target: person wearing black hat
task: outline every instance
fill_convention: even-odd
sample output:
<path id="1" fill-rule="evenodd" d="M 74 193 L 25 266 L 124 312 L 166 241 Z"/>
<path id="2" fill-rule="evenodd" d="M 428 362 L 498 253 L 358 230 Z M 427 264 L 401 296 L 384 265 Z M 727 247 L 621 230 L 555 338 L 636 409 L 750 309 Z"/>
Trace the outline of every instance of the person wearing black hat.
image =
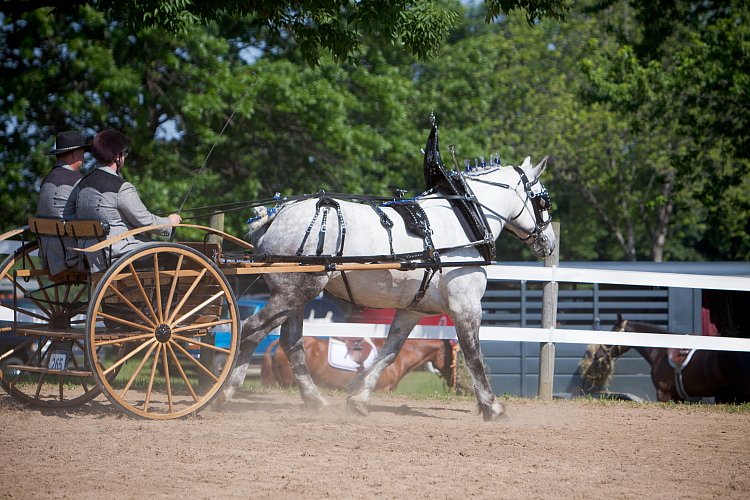
<path id="1" fill-rule="evenodd" d="M 74 186 L 81 178 L 81 168 L 83 163 L 85 151 L 90 150 L 91 146 L 85 142 L 81 133 L 77 131 L 67 131 L 57 134 L 55 146 L 47 155 L 54 156 L 56 160 L 52 170 L 42 181 L 37 208 L 37 217 L 52 218 L 59 219 L 64 217 L 66 212 L 66 206 Z M 63 246 L 75 246 L 72 241 L 61 240 L 57 237 L 41 236 L 40 240 L 43 265 L 48 268 L 52 276 L 76 266 L 79 258 L 77 252 L 67 251 Z"/>
<path id="2" fill-rule="evenodd" d="M 177 214 L 171 214 L 167 217 L 161 217 L 153 214 L 145 207 L 138 194 L 134 185 L 122 178 L 122 170 L 128 154 L 128 141 L 125 135 L 113 128 L 97 133 L 92 142 L 92 153 L 99 165 L 76 185 L 75 190 L 75 210 L 77 219 L 91 219 L 105 221 L 109 227 L 109 238 L 139 227 L 168 224 L 175 225 L 181 223 L 181 217 Z M 148 242 L 148 236 L 140 234 L 116 242 L 105 252 L 96 252 L 88 256 L 88 261 L 92 271 L 103 271 L 110 261 Z M 168 237 L 171 233 L 171 228 L 156 230 L 158 234 Z M 81 241 L 83 247 L 90 246 L 98 241 Z"/>

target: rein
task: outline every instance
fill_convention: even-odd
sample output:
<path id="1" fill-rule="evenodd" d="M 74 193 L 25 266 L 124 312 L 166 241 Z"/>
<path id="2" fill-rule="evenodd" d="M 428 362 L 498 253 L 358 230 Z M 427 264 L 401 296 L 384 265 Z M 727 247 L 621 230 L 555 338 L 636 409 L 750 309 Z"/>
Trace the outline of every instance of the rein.
<path id="1" fill-rule="evenodd" d="M 373 195 L 356 195 L 345 193 L 337 193 L 325 192 L 326 197 L 343 200 L 371 204 L 383 222 L 383 214 L 376 202 L 392 204 L 415 202 L 426 200 L 468 201 L 476 203 L 484 209 L 516 230 L 526 235 L 525 239 L 517 235 L 520 240 L 524 242 L 533 237 L 537 239 L 541 237 L 543 230 L 550 224 L 550 217 L 545 218 L 543 214 L 549 210 L 550 205 L 549 196 L 545 188 L 539 193 L 533 193 L 532 188 L 539 180 L 530 183 L 523 170 L 518 167 L 514 167 L 520 178 L 518 184 L 514 187 L 507 184 L 480 179 L 477 175 L 483 175 L 495 171 L 494 169 L 468 176 L 468 180 L 510 190 L 516 191 L 519 184 L 523 184 L 526 197 L 524 201 L 524 207 L 516 216 L 509 218 L 498 213 L 477 200 L 474 195 L 450 195 L 435 193 L 433 188 L 413 198 L 397 198 Z M 282 197 L 278 195 L 271 197 L 224 204 L 211 205 L 180 210 L 193 214 L 182 218 L 186 220 L 206 217 L 222 213 L 232 212 L 261 206 L 276 203 L 278 208 L 286 204 L 320 197 L 322 193 L 318 193 L 295 195 Z M 532 200 L 536 225 L 535 230 L 529 231 L 519 225 L 515 222 L 522 213 L 528 199 Z M 485 240 L 478 240 L 466 245 L 451 248 L 459 249 L 469 246 L 475 246 L 489 243 Z M 251 218 L 248 222 L 255 220 Z"/>

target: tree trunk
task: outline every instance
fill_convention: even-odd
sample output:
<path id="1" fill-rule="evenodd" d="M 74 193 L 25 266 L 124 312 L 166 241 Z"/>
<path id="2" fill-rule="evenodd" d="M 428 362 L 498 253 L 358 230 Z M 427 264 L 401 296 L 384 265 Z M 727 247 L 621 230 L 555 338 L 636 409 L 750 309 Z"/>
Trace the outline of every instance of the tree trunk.
<path id="1" fill-rule="evenodd" d="M 657 211 L 657 218 L 656 225 L 652 233 L 652 238 L 651 259 L 655 262 L 663 262 L 664 250 L 668 229 L 669 223 L 673 209 L 673 204 L 671 198 L 672 193 L 673 195 L 674 175 L 673 171 L 667 174 L 661 190 L 661 194 L 665 202 Z"/>

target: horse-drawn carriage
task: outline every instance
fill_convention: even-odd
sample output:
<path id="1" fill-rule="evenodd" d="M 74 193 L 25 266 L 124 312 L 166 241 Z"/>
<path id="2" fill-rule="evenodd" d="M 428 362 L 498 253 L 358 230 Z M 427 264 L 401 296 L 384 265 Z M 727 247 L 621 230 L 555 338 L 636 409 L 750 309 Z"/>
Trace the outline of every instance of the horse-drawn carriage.
<path id="1" fill-rule="evenodd" d="M 69 244 L 96 237 L 100 243 L 81 250 L 85 259 L 94 252 L 104 252 L 124 235 L 109 239 L 100 221 L 67 221 L 31 218 L 27 229 L 13 231 L 2 236 L 24 236 L 21 246 L 0 266 L 0 281 L 11 287 L 13 299 L 4 305 L 13 311 L 13 319 L 3 324 L 2 331 L 27 339 L 1 355 L 5 358 L 31 347 L 33 353 L 24 364 L 6 364 L 1 382 L 4 389 L 16 399 L 34 406 L 51 407 L 69 407 L 91 400 L 101 392 L 114 404 L 130 414 L 150 418 L 173 418 L 192 413 L 209 403 L 227 377 L 239 348 L 239 320 L 236 297 L 225 275 L 220 245 L 208 242 L 190 243 L 154 242 L 115 259 L 103 273 L 71 268 L 54 276 L 41 266 L 39 238 L 59 238 Z M 208 340 L 213 328 L 221 325 L 231 333 L 228 347 L 218 347 Z M 211 357 L 215 352 L 227 356 L 228 362 L 216 373 L 212 372 Z M 221 237 L 249 247 L 242 241 L 222 233 Z M 220 233 L 212 229 L 193 226 L 209 235 Z M 148 226 L 135 231 L 154 230 Z"/>
<path id="2" fill-rule="evenodd" d="M 502 166 L 496 159 L 466 172 L 448 172 L 433 154 L 427 181 L 449 186 L 447 192 L 434 187 L 412 200 L 321 194 L 276 199 L 276 218 L 264 216 L 253 235 L 255 247 L 236 237 L 205 226 L 178 224 L 205 234 L 203 241 L 187 243 L 151 242 L 112 260 L 110 249 L 118 240 L 158 229 L 153 225 L 110 237 L 100 221 L 30 219 L 28 227 L 4 233 L 0 238 L 22 237 L 21 247 L 1 265 L 0 278 L 13 290 L 13 320 L 4 324 L 1 332 L 27 338 L 25 342 L 0 355 L 0 361 L 25 348 L 35 353 L 25 362 L 8 365 L 0 383 L 16 399 L 35 406 L 68 407 L 91 400 L 101 392 L 116 406 L 133 416 L 158 419 L 176 418 L 193 413 L 208 405 L 220 393 L 227 400 L 244 377 L 254 348 L 271 329 L 281 326 L 280 345 L 288 356 L 302 397 L 310 407 L 325 406 L 305 366 L 302 342 L 303 305 L 325 289 L 360 306 L 399 309 L 386 341 L 374 365 L 361 376 L 348 403 L 357 411 L 364 412 L 379 375 L 392 361 L 420 317 L 447 312 L 453 319 L 485 420 L 496 418 L 504 410 L 493 396 L 482 368 L 477 336 L 486 277 L 482 267 L 494 258 L 494 237 L 507 226 L 539 256 L 548 255 L 556 243 L 546 214 L 550 201 L 539 179 L 546 162 L 532 166 L 528 158 L 521 167 Z M 53 276 L 38 263 L 39 239 L 56 238 L 86 259 L 109 259 L 102 272 L 73 268 Z M 227 277 L 263 273 L 272 292 L 267 305 L 256 314 L 242 320 L 242 336 L 237 299 Z M 216 326 L 229 331 L 230 342 L 219 347 L 209 339 Z M 243 251 L 230 255 L 216 240 L 235 244 Z M 437 153 L 436 126 L 427 149 Z M 226 363 L 211 363 L 217 353 L 226 358 Z M 80 240 L 99 241 L 80 249 Z"/>

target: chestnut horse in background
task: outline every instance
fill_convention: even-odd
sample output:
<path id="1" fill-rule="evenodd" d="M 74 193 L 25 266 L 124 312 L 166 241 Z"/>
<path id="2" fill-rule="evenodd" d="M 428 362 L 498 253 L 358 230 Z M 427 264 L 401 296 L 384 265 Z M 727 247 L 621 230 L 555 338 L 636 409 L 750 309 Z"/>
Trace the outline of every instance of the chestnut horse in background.
<path id="1" fill-rule="evenodd" d="M 429 361 L 452 389 L 456 387 L 457 345 L 449 340 L 417 339 L 408 339 L 392 364 L 387 367 L 377 381 L 376 390 L 393 391 L 406 374 Z M 360 372 L 334 368 L 328 362 L 329 338 L 303 337 L 306 364 L 315 383 L 337 389 L 344 389 L 358 376 Z M 266 350 L 261 369 L 261 380 L 264 385 L 271 385 L 275 382 L 283 386 L 294 386 L 294 379 L 290 364 L 282 349 L 277 348 L 279 340 L 275 340 Z M 386 339 L 369 339 L 380 352 Z"/>

